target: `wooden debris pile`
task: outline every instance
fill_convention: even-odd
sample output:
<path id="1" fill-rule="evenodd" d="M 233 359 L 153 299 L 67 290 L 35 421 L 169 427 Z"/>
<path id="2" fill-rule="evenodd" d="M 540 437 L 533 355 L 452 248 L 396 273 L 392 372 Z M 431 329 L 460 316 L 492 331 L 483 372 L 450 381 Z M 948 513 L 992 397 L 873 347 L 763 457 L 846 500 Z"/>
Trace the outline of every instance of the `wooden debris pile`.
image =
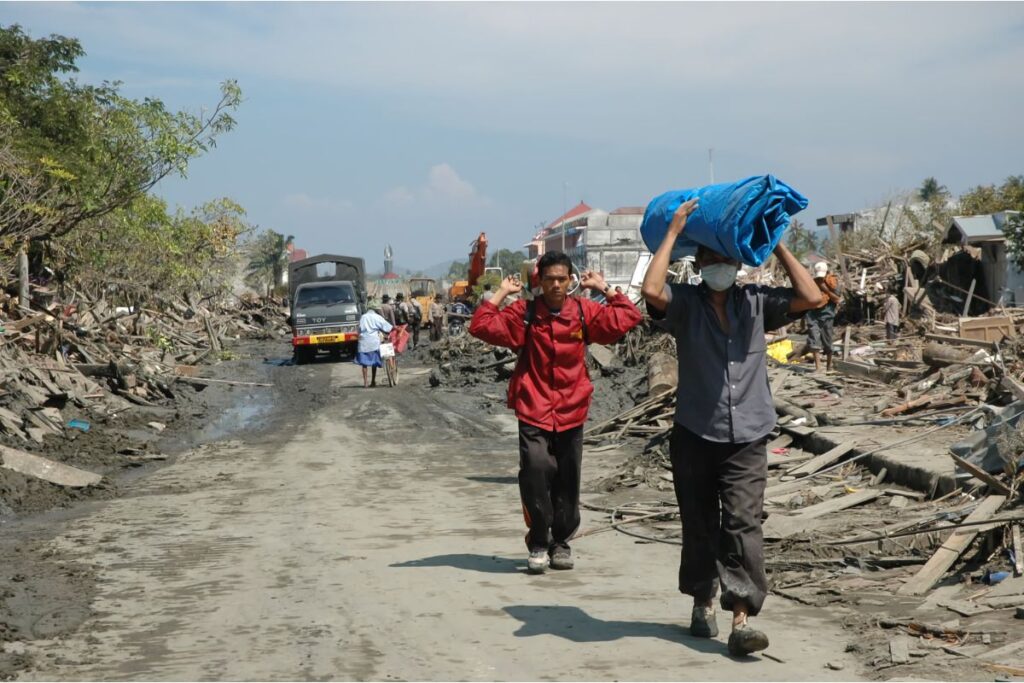
<path id="1" fill-rule="evenodd" d="M 22 450 L 47 450 L 47 437 L 74 438 L 74 434 L 85 434 L 136 406 L 155 408 L 175 398 L 176 382 L 205 387 L 211 380 L 197 377 L 197 364 L 215 362 L 227 357 L 229 344 L 239 338 L 277 337 L 289 332 L 283 315 L 274 303 L 255 298 L 241 298 L 236 306 L 209 306 L 191 302 L 167 302 L 160 308 L 121 308 L 75 296 L 68 302 L 57 302 L 48 290 L 37 287 L 31 310 L 24 310 L 10 297 L 4 310 L 0 310 L 0 442 L 6 445 L 0 456 L 0 467 L 62 486 L 94 486 L 97 476 Z M 124 446 L 125 458 L 150 458 L 140 450 Z"/>

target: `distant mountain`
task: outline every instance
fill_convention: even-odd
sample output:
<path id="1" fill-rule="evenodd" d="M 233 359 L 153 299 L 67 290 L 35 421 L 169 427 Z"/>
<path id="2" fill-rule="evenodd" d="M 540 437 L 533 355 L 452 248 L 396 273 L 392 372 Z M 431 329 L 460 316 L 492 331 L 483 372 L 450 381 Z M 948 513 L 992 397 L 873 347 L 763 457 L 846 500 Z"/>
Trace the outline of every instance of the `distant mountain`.
<path id="1" fill-rule="evenodd" d="M 456 260 L 452 259 L 434 265 L 427 268 L 422 269 L 422 271 L 425 275 L 436 279 L 446 277 L 452 264 Z"/>

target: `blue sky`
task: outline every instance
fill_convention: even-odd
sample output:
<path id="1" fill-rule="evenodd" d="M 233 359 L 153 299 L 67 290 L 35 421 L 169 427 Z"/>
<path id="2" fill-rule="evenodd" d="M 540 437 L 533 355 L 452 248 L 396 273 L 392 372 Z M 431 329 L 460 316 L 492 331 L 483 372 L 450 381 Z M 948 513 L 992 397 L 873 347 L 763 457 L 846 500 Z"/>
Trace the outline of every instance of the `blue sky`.
<path id="1" fill-rule="evenodd" d="M 642 204 L 665 190 L 706 184 L 708 147 L 714 147 L 716 181 L 772 172 L 811 198 L 803 220 L 875 205 L 933 175 L 955 192 L 1024 172 L 1024 3 L 721 3 L 521 3 L 87 3 L 2 3 L 0 22 L 21 24 L 35 37 L 56 33 L 78 37 L 87 51 L 79 78 L 85 81 L 122 80 L 127 95 L 160 97 L 170 106 L 194 110 L 217 101 L 219 80 L 236 78 L 245 96 L 236 128 L 191 167 L 188 180 L 166 180 L 157 190 L 170 201 L 188 207 L 225 195 L 245 205 L 251 222 L 294 235 L 307 250 L 362 255 L 376 268 L 389 242 L 400 266 L 418 268 L 465 256 L 467 244 L 484 230 L 494 247 L 518 247 L 538 225 L 562 213 L 564 183 L 570 206 L 580 199 L 603 209 Z"/>

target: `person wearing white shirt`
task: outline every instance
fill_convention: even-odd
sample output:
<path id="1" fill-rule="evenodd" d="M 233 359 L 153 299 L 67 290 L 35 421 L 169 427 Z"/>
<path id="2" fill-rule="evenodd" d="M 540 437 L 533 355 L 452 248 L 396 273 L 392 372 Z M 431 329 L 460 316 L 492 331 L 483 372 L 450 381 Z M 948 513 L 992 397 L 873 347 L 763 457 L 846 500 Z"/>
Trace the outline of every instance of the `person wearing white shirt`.
<path id="1" fill-rule="evenodd" d="M 364 384 L 364 388 L 376 387 L 376 380 L 377 368 L 382 367 L 383 363 L 380 353 L 380 334 L 389 334 L 394 326 L 375 310 L 371 308 L 361 318 L 359 324 L 359 339 L 355 363 L 361 366 Z M 368 383 L 368 368 L 372 368 L 372 380 Z"/>

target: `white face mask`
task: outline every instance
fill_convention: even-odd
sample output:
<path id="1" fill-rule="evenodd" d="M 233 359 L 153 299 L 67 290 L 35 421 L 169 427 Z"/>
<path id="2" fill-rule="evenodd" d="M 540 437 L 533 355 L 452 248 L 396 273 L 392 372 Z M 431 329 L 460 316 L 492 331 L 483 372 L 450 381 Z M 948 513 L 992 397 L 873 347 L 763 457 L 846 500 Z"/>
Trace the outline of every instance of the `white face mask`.
<path id="1" fill-rule="evenodd" d="M 701 268 L 701 274 L 702 280 L 712 289 L 716 291 L 723 291 L 732 286 L 735 282 L 739 268 L 737 265 L 726 263 L 716 263 Z"/>

